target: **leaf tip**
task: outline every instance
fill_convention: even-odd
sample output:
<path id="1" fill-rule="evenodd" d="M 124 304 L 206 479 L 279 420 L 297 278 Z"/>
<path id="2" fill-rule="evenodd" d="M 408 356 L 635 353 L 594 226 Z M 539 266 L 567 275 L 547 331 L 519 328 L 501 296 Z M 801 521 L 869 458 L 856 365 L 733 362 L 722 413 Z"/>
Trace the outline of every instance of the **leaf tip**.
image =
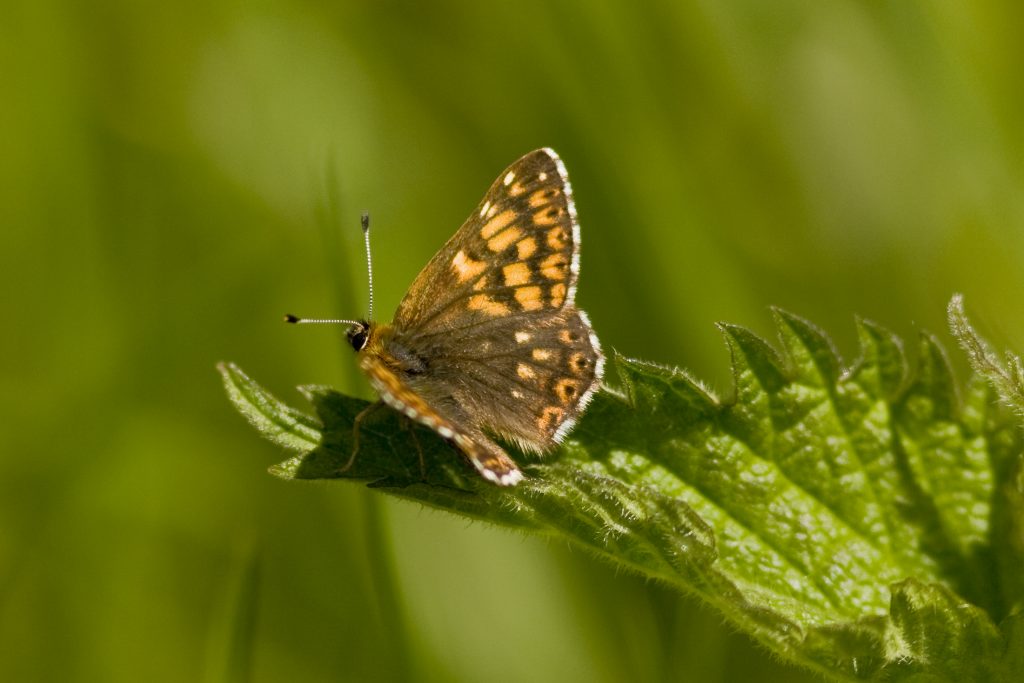
<path id="1" fill-rule="evenodd" d="M 838 354 L 828 334 L 821 328 L 808 319 L 790 312 L 774 305 L 771 309 L 777 325 L 783 333 L 783 342 L 787 341 L 785 334 L 787 331 L 795 335 L 802 345 L 810 345 L 823 347 L 826 352 L 831 352 L 838 360 Z"/>
<path id="2" fill-rule="evenodd" d="M 947 308 L 947 311 L 950 316 L 956 315 L 963 316 L 964 312 L 963 300 L 964 298 L 962 293 L 954 293 L 951 298 Z"/>
<path id="3" fill-rule="evenodd" d="M 241 369 L 238 365 L 230 361 L 220 361 L 215 364 L 216 369 L 221 376 L 226 387 L 236 384 L 240 381 L 244 381 L 249 380 L 248 376 Z"/>
<path id="4" fill-rule="evenodd" d="M 296 479 L 297 470 L 303 459 L 302 456 L 296 456 L 279 463 L 272 465 L 267 468 L 268 473 L 282 480 L 292 480 Z"/>

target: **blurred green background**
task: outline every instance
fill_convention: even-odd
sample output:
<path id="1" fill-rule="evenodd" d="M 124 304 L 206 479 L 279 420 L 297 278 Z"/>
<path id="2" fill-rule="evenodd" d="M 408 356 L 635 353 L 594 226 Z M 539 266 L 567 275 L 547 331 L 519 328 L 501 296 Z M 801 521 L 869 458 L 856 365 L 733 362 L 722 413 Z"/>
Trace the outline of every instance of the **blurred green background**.
<path id="1" fill-rule="evenodd" d="M 0 402 L 0 680 L 106 681 L 289 680 L 568 681 L 810 681 L 811 676 L 779 664 L 694 601 L 620 573 L 559 542 L 521 536 L 381 497 L 355 485 L 283 483 L 265 472 L 286 454 L 258 437 L 227 403 L 213 364 L 232 359 L 278 395 L 301 405 L 293 385 L 322 382 L 368 396 L 338 329 L 285 327 L 280 314 L 360 316 L 367 302 L 358 212 L 373 211 L 378 309 L 387 318 L 419 269 L 464 219 L 501 168 L 534 147 L 553 146 L 571 171 L 583 232 L 581 301 L 608 349 L 689 369 L 721 393 L 729 393 L 728 356 L 712 323 L 724 319 L 772 335 L 769 305 L 781 305 L 829 329 L 847 360 L 856 356 L 854 315 L 869 317 L 911 338 L 924 328 L 945 335 L 944 307 L 955 290 L 998 343 L 1023 348 L 1024 234 L 1024 51 L 1020 2 L 655 1 L 651 2 L 180 2 L 13 0 L 0 24 L 0 271 L 5 301 Z"/>

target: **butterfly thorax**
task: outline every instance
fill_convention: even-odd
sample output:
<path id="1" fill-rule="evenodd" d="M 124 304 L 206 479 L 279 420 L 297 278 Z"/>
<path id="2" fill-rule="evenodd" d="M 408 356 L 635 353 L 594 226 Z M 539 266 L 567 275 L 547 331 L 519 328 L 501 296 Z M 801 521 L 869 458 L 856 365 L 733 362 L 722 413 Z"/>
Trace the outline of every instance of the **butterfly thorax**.
<path id="1" fill-rule="evenodd" d="M 363 341 L 358 351 L 360 369 L 365 373 L 373 387 L 385 403 L 407 416 L 437 431 L 446 438 L 456 437 L 456 429 L 438 409 L 446 403 L 443 393 L 436 395 L 426 391 L 427 396 L 420 395 L 428 372 L 427 360 L 405 343 L 393 325 L 368 322 L 354 326 L 350 331 L 349 337 L 355 349 L 356 341 Z"/>
<path id="2" fill-rule="evenodd" d="M 408 380 L 426 372 L 427 368 L 426 359 L 398 339 L 394 325 L 366 322 L 353 327 L 348 334 L 350 342 L 359 353 L 361 365 L 365 363 L 365 359 L 371 358 L 399 377 Z"/>
<path id="3" fill-rule="evenodd" d="M 347 330 L 346 336 L 349 343 L 361 358 L 374 357 L 380 361 L 393 373 L 407 378 L 422 374 L 426 371 L 426 360 L 406 345 L 396 341 L 396 331 L 393 325 L 366 321 L 359 321 Z"/>

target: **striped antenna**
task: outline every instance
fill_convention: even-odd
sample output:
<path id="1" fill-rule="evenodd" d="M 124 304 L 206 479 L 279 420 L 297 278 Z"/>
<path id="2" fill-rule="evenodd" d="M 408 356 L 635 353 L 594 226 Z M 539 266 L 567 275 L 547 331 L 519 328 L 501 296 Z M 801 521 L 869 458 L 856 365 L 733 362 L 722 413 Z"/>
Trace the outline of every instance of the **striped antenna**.
<path id="1" fill-rule="evenodd" d="M 284 321 L 288 323 L 299 324 L 341 324 L 356 325 L 360 324 L 360 321 L 344 319 L 321 319 L 301 318 L 291 314 L 286 314 L 284 317 Z"/>
<path id="2" fill-rule="evenodd" d="M 369 312 L 368 319 L 372 321 L 373 309 L 373 277 L 372 262 L 369 232 L 370 223 L 369 218 L 369 213 L 364 211 L 361 216 L 361 224 L 363 232 L 367 264 L 369 287 Z M 295 324 L 333 324 L 364 325 L 363 321 L 344 319 L 323 319 L 303 318 L 287 313 L 284 317 L 284 322 Z"/>
<path id="3" fill-rule="evenodd" d="M 361 218 L 361 224 L 364 236 L 369 288 L 369 306 L 368 319 L 373 321 L 373 305 L 374 301 L 373 292 L 373 274 L 370 241 L 370 221 L 369 212 L 363 211 Z"/>

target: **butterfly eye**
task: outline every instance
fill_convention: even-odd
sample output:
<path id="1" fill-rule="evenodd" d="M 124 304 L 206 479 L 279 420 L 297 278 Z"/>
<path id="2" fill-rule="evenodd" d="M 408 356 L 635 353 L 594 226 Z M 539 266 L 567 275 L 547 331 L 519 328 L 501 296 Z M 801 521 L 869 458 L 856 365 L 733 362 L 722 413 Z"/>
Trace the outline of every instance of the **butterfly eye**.
<path id="1" fill-rule="evenodd" d="M 349 342 L 355 351 L 361 351 L 366 344 L 368 336 L 368 329 L 364 324 L 360 323 L 348 329 L 347 336 Z"/>

